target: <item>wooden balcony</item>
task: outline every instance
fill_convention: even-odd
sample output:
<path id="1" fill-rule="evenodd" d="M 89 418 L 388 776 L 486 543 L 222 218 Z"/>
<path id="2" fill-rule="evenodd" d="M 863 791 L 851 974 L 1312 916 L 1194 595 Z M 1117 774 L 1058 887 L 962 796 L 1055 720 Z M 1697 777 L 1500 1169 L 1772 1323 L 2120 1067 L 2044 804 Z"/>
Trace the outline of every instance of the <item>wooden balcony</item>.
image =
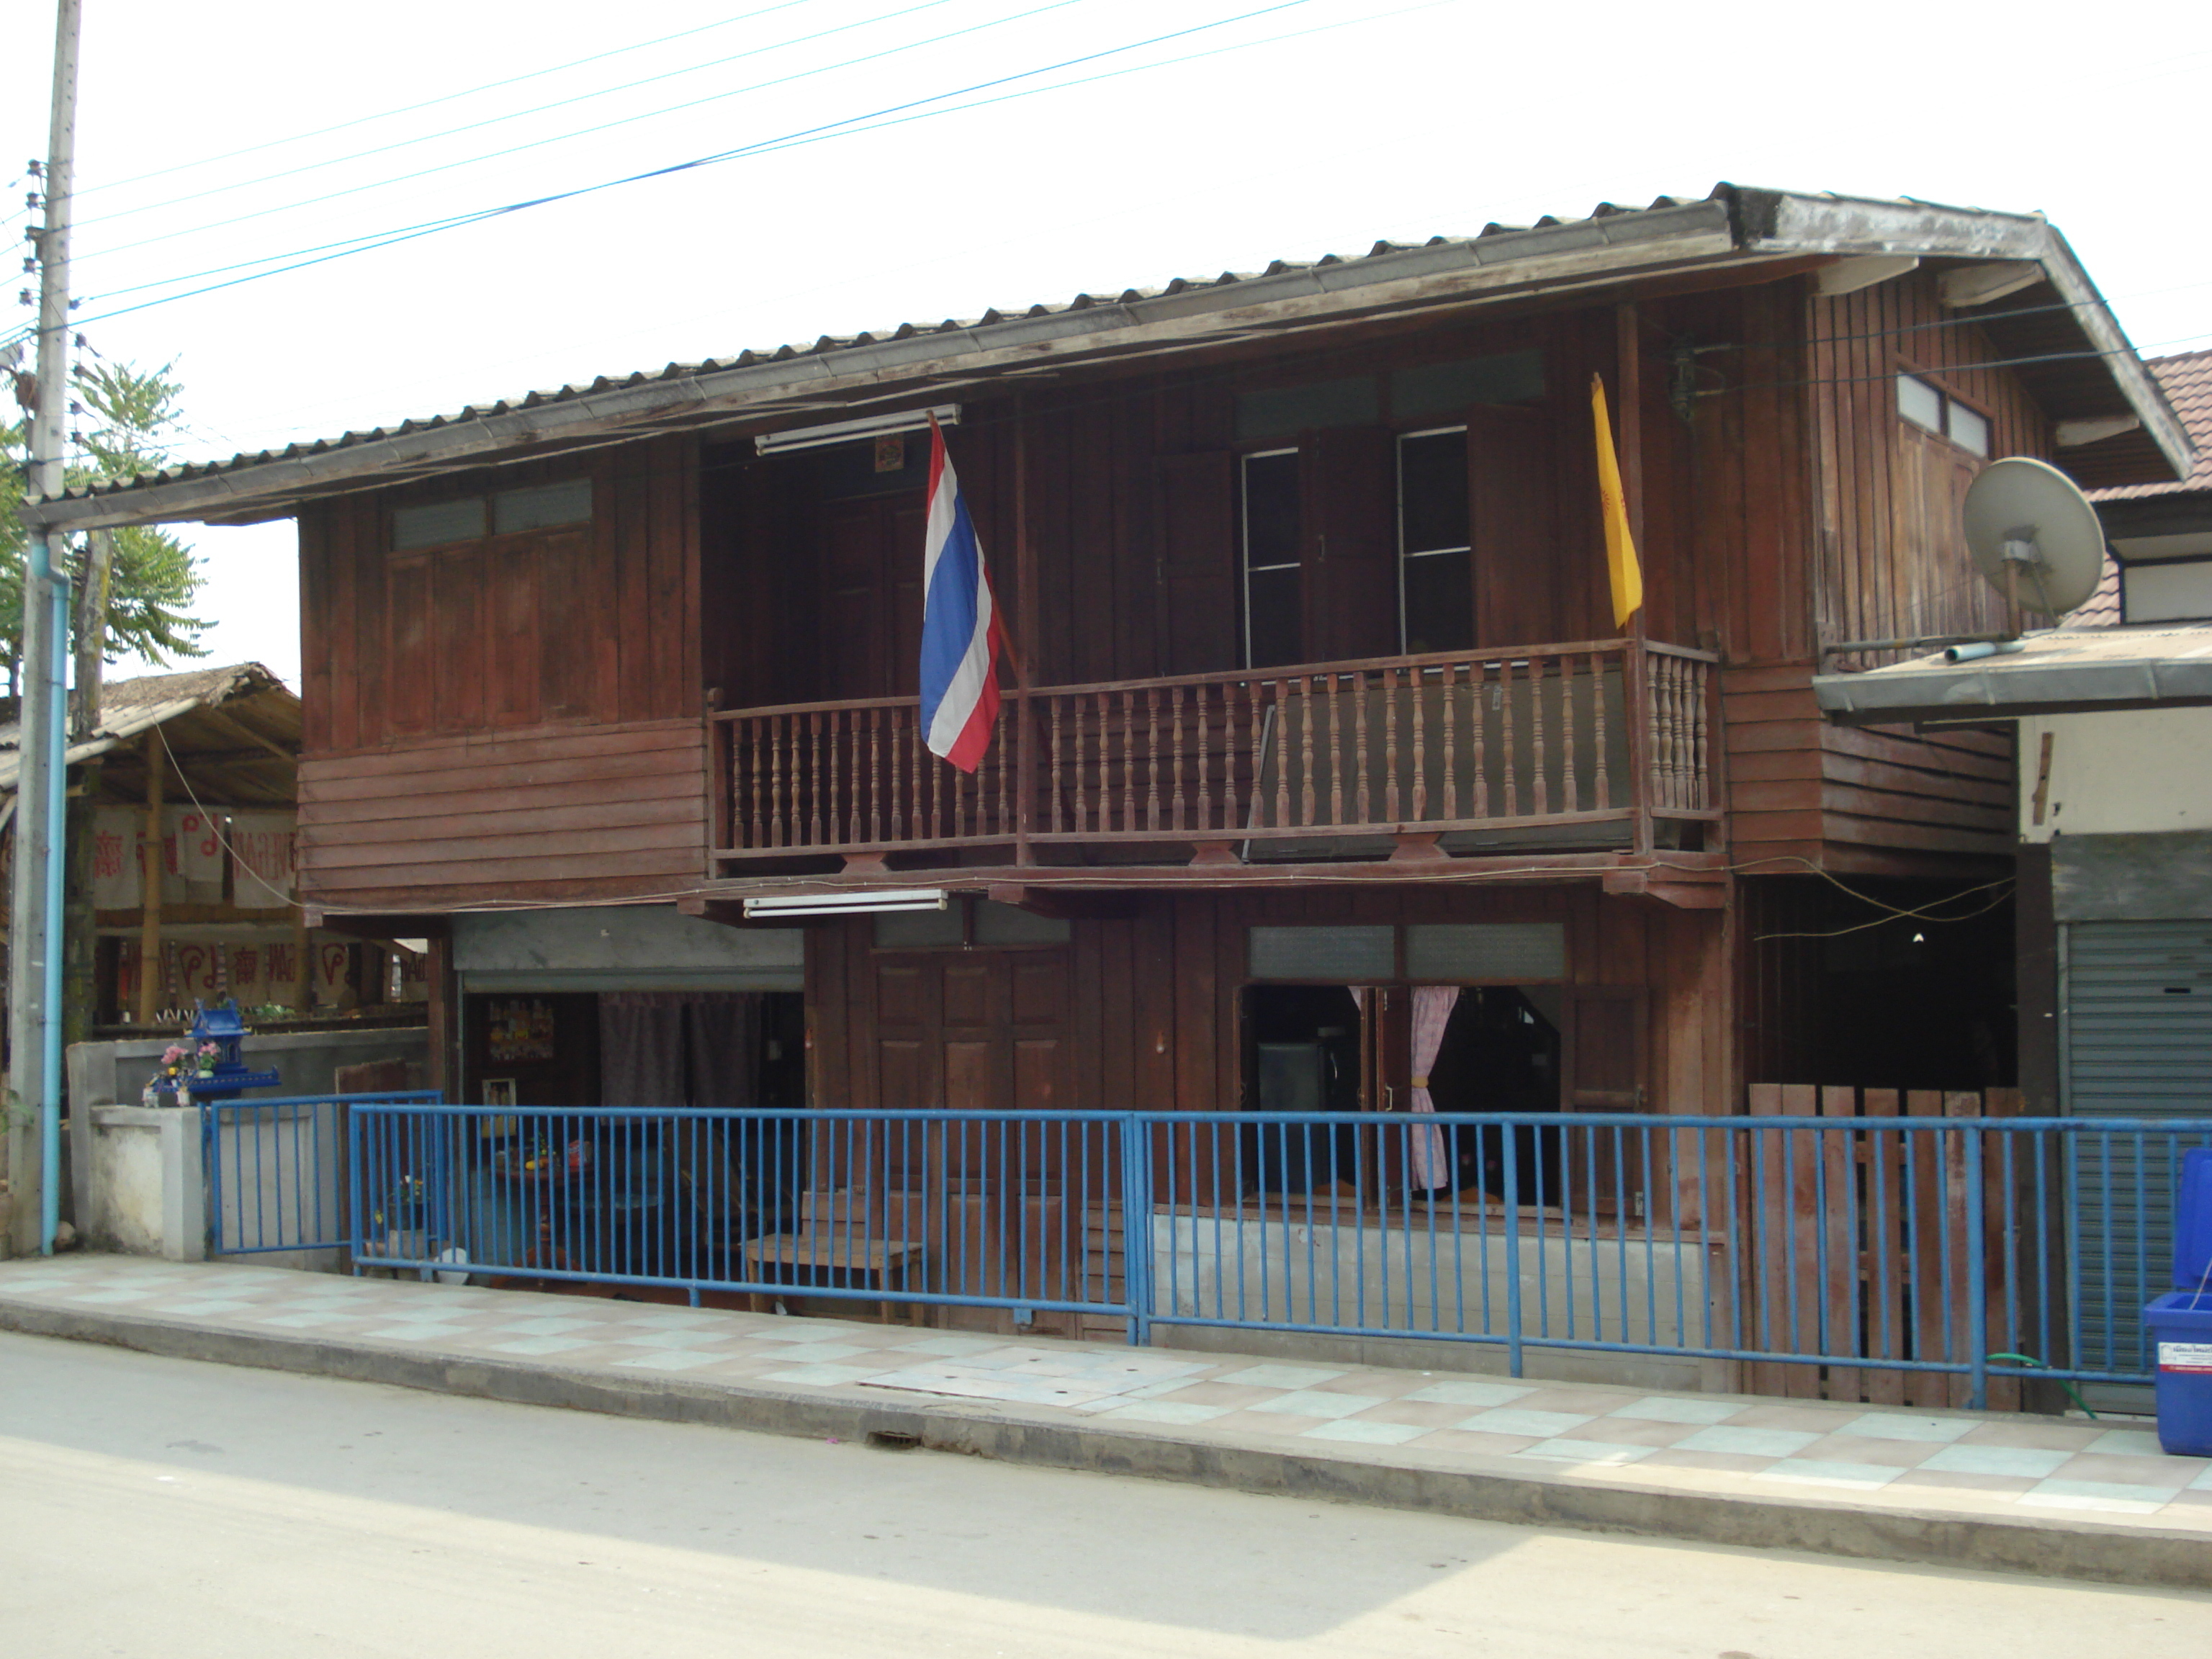
<path id="1" fill-rule="evenodd" d="M 718 711 L 709 722 L 715 828 L 712 875 L 733 876 L 771 862 L 842 855 L 860 866 L 895 854 L 1010 848 L 1013 863 L 1291 862 L 1519 852 L 1583 852 L 1687 845 L 1685 825 L 1719 816 L 1711 769 L 1714 657 L 1669 645 L 1618 640 L 1252 670 L 1008 692 L 988 757 L 972 776 L 944 765 L 923 748 L 913 696 Z"/>

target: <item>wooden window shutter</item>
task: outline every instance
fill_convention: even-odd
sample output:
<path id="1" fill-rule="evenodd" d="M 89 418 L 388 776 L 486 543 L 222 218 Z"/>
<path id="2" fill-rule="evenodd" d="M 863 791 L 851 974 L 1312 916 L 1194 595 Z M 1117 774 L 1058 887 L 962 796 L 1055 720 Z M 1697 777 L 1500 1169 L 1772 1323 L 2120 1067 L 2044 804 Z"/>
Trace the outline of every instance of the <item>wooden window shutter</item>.
<path id="1" fill-rule="evenodd" d="M 1652 1110 L 1646 1085 L 1646 1044 L 1648 993 L 1637 987 L 1570 987 L 1565 1005 L 1565 1029 L 1562 1035 L 1562 1105 L 1565 1109 L 1606 1112 L 1641 1112 Z"/>
<path id="2" fill-rule="evenodd" d="M 1553 423 L 1541 410 L 1521 406 L 1483 405 L 1468 410 L 1469 519 L 1477 643 L 1483 647 L 1586 636 L 1571 629 L 1561 630 L 1561 584 L 1565 559 L 1572 556 L 1560 540 Z M 1591 552 L 1591 571 L 1602 576 L 1597 554 Z"/>
<path id="3" fill-rule="evenodd" d="M 1164 672 L 1202 672 L 1234 667 L 1239 663 L 1234 481 L 1235 457 L 1225 451 L 1163 457 L 1158 465 L 1158 576 Z"/>
<path id="4" fill-rule="evenodd" d="M 1395 434 L 1377 426 L 1328 429 L 1313 434 L 1306 452 L 1306 500 L 1311 504 L 1304 557 L 1307 660 L 1328 660 L 1393 655 L 1399 650 L 1395 485 Z"/>

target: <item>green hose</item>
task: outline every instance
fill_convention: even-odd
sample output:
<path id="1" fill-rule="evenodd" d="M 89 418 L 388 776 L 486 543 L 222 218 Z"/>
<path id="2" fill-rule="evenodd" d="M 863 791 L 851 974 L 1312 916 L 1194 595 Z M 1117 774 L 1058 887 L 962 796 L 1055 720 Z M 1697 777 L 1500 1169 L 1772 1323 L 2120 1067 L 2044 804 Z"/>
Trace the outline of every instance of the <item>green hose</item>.
<path id="1" fill-rule="evenodd" d="M 2089 1407 L 2072 1382 L 2063 1379 L 2055 1379 L 2085 1415 L 2094 1421 L 2098 1414 Z M 2021 1353 L 2005 1352 L 1989 1355 L 1991 1360 L 2014 1360 L 2032 1367 L 2048 1370 L 2046 1364 L 2035 1357 Z"/>

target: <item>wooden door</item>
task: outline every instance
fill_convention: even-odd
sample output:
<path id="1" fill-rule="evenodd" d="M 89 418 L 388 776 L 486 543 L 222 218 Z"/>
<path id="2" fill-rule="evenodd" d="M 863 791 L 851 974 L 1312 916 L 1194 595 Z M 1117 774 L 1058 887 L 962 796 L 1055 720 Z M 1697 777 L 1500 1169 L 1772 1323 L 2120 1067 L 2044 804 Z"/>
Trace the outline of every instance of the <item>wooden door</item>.
<path id="1" fill-rule="evenodd" d="M 1324 430 L 1313 435 L 1305 453 L 1308 543 L 1304 550 L 1305 660 L 1327 661 L 1397 654 L 1400 647 L 1395 434 L 1380 427 Z"/>
<path id="2" fill-rule="evenodd" d="M 1562 1034 L 1561 1105 L 1565 1113 L 1644 1113 L 1651 1110 L 1647 1084 L 1648 995 L 1642 988 L 1586 986 L 1571 988 L 1565 1002 L 1565 1028 Z M 1644 1213 L 1642 1135 L 1592 1126 L 1567 1129 L 1560 1164 L 1568 1206 L 1578 1215 L 1632 1218 Z"/>
<path id="3" fill-rule="evenodd" d="M 878 1097 L 885 1109 L 1000 1113 L 1061 1107 L 1071 1101 L 1067 956 L 1059 950 L 884 954 L 876 958 L 876 1034 Z M 969 1138 L 966 1152 L 946 1148 L 958 1171 L 1009 1173 L 1017 1166 L 1034 1173 L 1049 1137 L 1030 1139 L 1030 1148 L 1017 1157 L 990 1150 L 984 1140 Z"/>
<path id="4" fill-rule="evenodd" d="M 925 511 L 918 494 L 912 492 L 829 503 L 822 509 L 821 538 L 823 599 L 819 623 L 823 696 L 827 700 L 913 695 L 918 684 L 922 599 L 921 583 Z"/>

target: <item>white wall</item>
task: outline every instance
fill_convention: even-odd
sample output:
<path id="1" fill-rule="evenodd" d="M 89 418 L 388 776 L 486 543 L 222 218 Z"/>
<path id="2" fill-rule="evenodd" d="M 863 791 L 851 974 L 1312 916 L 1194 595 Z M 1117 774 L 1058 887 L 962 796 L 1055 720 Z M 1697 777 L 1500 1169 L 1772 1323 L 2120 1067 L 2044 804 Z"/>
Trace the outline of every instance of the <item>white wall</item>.
<path id="1" fill-rule="evenodd" d="M 2054 835 L 2139 833 L 2212 829 L 2212 707 L 2027 717 L 2019 721 L 2020 822 L 2022 839 L 2033 842 L 2048 842 Z M 2045 734 L 2052 738 L 2046 810 L 2041 824 L 2033 822 Z"/>

